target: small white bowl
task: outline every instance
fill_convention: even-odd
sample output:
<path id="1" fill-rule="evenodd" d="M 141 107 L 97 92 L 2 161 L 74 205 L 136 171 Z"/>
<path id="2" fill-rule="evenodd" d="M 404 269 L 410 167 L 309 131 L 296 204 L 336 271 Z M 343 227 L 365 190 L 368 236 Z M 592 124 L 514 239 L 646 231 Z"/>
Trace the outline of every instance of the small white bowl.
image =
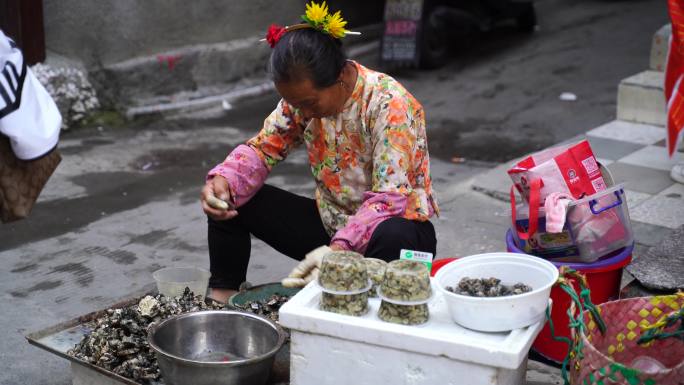
<path id="1" fill-rule="evenodd" d="M 443 294 L 453 321 L 460 325 L 473 330 L 491 332 L 501 332 L 521 328 L 537 323 L 543 319 L 548 303 L 552 286 L 558 278 L 558 270 L 553 264 L 541 258 L 513 253 L 488 253 L 461 258 L 445 265 L 436 273 L 437 288 Z M 503 284 L 510 285 L 520 282 L 532 287 L 533 291 L 522 294 L 502 297 L 474 297 L 457 294 L 446 290 L 447 286 L 457 286 L 463 277 L 478 278 L 494 277 L 500 279 Z"/>

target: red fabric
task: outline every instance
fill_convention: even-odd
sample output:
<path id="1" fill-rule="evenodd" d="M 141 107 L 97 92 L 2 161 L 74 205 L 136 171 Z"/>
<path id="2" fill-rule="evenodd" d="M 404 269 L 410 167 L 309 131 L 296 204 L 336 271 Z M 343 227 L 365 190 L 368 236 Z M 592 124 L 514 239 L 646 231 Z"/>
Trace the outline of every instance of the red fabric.
<path id="1" fill-rule="evenodd" d="M 542 182 L 541 179 L 535 179 L 530 182 L 530 187 L 529 214 L 528 221 L 529 225 L 528 230 L 526 233 L 520 230 L 518 230 L 518 237 L 522 240 L 527 240 L 531 239 L 538 229 L 538 220 L 540 201 L 540 190 Z M 510 198 L 512 214 L 512 219 L 513 229 L 517 229 L 517 221 L 515 193 L 514 190 L 515 186 L 511 186 L 510 193 Z"/>
<path id="2" fill-rule="evenodd" d="M 668 9 L 670 14 L 672 25 L 672 32 L 665 77 L 665 95 L 667 103 L 667 132 L 667 140 L 668 154 L 672 157 L 676 150 L 684 124 L 684 91 L 682 81 L 684 73 L 684 0 L 668 0 Z"/>
<path id="3" fill-rule="evenodd" d="M 266 39 L 272 49 L 274 47 L 285 33 L 287 29 L 276 24 L 272 24 L 269 28 L 266 37 Z"/>

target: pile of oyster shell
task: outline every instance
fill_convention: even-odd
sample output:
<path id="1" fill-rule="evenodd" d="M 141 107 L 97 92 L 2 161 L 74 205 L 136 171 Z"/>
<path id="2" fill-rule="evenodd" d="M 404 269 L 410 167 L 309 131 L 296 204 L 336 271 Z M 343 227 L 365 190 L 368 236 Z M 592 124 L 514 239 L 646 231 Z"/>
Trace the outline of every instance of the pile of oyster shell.
<path id="1" fill-rule="evenodd" d="M 269 299 L 261 300 L 251 301 L 241 305 L 235 304 L 234 306 L 239 310 L 263 316 L 268 318 L 277 323 L 279 322 L 279 308 L 291 298 L 283 295 L 273 294 Z"/>
<path id="2" fill-rule="evenodd" d="M 159 380 L 161 376 L 154 351 L 150 349 L 147 340 L 147 332 L 150 326 L 172 316 L 184 313 L 205 310 L 220 310 L 226 308 L 223 304 L 216 302 L 205 303 L 202 296 L 195 296 L 187 287 L 182 296 L 172 298 L 159 294 L 155 296 L 145 296 L 134 304 L 127 307 L 106 310 L 104 315 L 86 324 L 91 331 L 73 348 L 66 353 L 74 357 L 144 384 L 148 384 Z M 278 323 L 278 309 L 289 300 L 289 296 L 275 295 L 268 299 L 248 302 L 240 306 L 236 306 L 239 310 L 265 316 Z"/>
<path id="3" fill-rule="evenodd" d="M 187 287 L 183 295 L 175 298 L 166 297 L 160 294 L 155 296 L 146 296 L 137 303 L 127 307 L 107 310 L 104 315 L 86 324 L 92 330 L 76 346 L 66 353 L 71 356 L 103 368 L 130 379 L 146 384 L 160 379 L 160 372 L 154 352 L 150 348 L 147 341 L 147 331 L 150 326 L 171 316 L 183 313 L 202 310 L 221 309 L 223 305 L 208 305 L 203 301 L 201 296 L 194 296 Z"/>
<path id="4" fill-rule="evenodd" d="M 532 291 L 531 287 L 523 283 L 516 283 L 511 286 L 501 284 L 501 280 L 495 277 L 485 278 L 475 278 L 463 277 L 455 287 L 447 286 L 446 290 L 457 294 L 478 297 L 496 297 L 517 295 Z"/>

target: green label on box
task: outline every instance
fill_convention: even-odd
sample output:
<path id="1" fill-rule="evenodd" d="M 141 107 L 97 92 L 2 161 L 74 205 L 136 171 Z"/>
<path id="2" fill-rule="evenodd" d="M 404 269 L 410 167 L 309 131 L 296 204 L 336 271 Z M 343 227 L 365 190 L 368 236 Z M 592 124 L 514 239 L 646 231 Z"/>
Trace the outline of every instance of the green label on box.
<path id="1" fill-rule="evenodd" d="M 428 252 L 416 251 L 412 250 L 402 249 L 400 252 L 400 259 L 407 260 L 412 260 L 423 263 L 428 269 L 428 271 L 431 271 L 432 267 L 433 254 Z"/>

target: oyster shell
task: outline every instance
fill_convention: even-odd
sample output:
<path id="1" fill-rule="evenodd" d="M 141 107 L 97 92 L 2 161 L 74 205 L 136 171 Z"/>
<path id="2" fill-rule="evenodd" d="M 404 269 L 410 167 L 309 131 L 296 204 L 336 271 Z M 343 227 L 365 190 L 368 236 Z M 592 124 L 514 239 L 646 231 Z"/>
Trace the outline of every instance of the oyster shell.
<path id="1" fill-rule="evenodd" d="M 194 311 L 213 309 L 222 309 L 224 305 L 206 305 L 201 296 L 194 296 L 187 287 L 182 296 L 172 298 L 161 295 L 144 297 L 136 304 L 124 308 L 108 309 L 104 315 L 84 325 L 92 331 L 84 336 L 82 340 L 66 353 L 69 355 L 144 384 L 159 380 L 161 376 L 157 363 L 156 356 L 147 343 L 147 331 L 150 325 L 161 321 L 173 315 Z"/>
<path id="2" fill-rule="evenodd" d="M 463 277 L 455 287 L 447 286 L 446 290 L 457 294 L 478 297 L 498 297 L 522 294 L 533 290 L 531 286 L 521 283 L 516 283 L 511 286 L 501 284 L 501 280 L 495 277 L 483 278 L 475 278 Z"/>
<path id="3" fill-rule="evenodd" d="M 267 317 L 275 322 L 279 322 L 279 314 L 278 312 L 281 306 L 288 301 L 290 297 L 287 296 L 274 294 L 269 299 L 255 301 L 251 301 L 241 305 L 235 305 L 236 309 Z"/>

